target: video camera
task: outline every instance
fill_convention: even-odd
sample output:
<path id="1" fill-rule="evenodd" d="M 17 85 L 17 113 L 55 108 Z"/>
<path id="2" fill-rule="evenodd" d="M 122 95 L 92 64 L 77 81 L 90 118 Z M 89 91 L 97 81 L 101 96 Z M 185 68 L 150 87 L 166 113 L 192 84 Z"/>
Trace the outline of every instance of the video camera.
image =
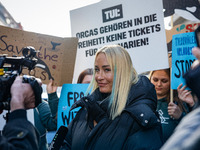
<path id="1" fill-rule="evenodd" d="M 0 58 L 0 110 L 10 110 L 10 102 L 11 98 L 10 89 L 16 77 L 21 74 L 23 69 L 26 68 L 29 70 L 30 70 L 34 69 L 36 64 L 37 64 L 37 59 L 35 58 L 36 54 L 36 49 L 35 51 L 34 47 L 29 46 L 27 47 L 22 48 L 22 52 L 23 56 L 19 57 L 16 56 L 8 57 L 5 55 L 1 55 Z M 42 102 L 41 101 L 42 88 L 34 77 L 23 76 L 23 81 L 24 83 L 28 83 L 31 85 L 35 95 L 35 106 Z"/>

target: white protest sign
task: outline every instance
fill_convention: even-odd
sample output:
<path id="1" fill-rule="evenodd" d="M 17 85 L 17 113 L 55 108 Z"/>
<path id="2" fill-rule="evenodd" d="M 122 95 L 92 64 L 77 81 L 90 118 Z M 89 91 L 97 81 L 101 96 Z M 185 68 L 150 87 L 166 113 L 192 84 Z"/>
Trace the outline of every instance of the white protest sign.
<path id="1" fill-rule="evenodd" d="M 76 60 L 73 81 L 75 83 L 81 71 L 87 68 L 93 67 L 94 61 L 94 57 L 97 50 L 101 47 L 105 45 L 109 45 L 118 44 L 122 46 L 127 49 L 132 59 L 133 64 L 136 69 L 138 73 L 158 69 L 169 68 L 165 31 L 164 26 L 164 19 L 162 1 L 160 0 L 154 0 L 150 1 L 144 0 L 106 0 L 95 4 L 80 8 L 70 11 L 71 22 L 72 36 L 76 36 L 79 40 L 78 44 Z"/>

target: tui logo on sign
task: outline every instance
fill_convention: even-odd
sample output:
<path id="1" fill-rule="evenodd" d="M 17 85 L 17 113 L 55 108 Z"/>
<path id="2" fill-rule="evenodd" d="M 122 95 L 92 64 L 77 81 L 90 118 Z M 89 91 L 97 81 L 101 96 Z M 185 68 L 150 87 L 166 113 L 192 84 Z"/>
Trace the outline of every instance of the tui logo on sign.
<path id="1" fill-rule="evenodd" d="M 121 18 L 123 18 L 122 4 L 121 6 L 121 4 L 116 6 L 115 6 L 104 9 L 102 11 L 103 22 L 106 22 L 114 20 Z"/>

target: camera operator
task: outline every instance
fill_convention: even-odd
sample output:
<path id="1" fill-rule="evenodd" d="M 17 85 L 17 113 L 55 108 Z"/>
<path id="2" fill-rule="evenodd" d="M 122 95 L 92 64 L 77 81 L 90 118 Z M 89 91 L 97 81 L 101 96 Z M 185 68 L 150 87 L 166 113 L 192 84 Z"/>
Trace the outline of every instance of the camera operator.
<path id="1" fill-rule="evenodd" d="M 17 76 L 15 80 L 11 87 L 11 97 L 10 108 L 11 112 L 8 117 L 8 120 L 2 131 L 2 135 L 0 135 L 0 146 L 1 150 L 16 149 L 38 150 L 39 137 L 38 133 L 34 127 L 27 119 L 26 109 L 34 108 L 35 106 L 35 97 L 34 93 L 30 84 L 26 83 L 22 83 L 22 77 Z"/>

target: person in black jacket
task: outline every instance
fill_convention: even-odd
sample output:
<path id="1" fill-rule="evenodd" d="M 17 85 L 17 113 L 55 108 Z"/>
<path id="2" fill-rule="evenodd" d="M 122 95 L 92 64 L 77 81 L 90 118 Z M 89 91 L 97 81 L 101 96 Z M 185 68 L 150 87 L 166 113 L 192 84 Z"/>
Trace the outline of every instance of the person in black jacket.
<path id="1" fill-rule="evenodd" d="M 156 110 L 157 99 L 155 89 L 147 77 L 138 75 L 132 64 L 130 56 L 124 48 L 118 45 L 112 45 L 110 46 L 106 46 L 98 50 L 95 57 L 93 80 L 90 83 L 88 91 L 92 90 L 90 95 L 82 98 L 71 106 L 71 110 L 80 106 L 82 107 L 77 114 L 68 127 L 68 132 L 61 149 L 67 149 L 78 150 L 82 149 L 89 150 L 100 150 L 104 149 L 109 150 L 120 150 L 149 149 L 147 150 L 158 149 L 163 145 L 162 136 L 162 132 L 160 120 Z"/>
<path id="2" fill-rule="evenodd" d="M 14 149 L 21 150 L 37 150 L 38 148 L 39 139 L 39 135 L 38 133 L 32 124 L 27 120 L 26 109 L 34 108 L 35 106 L 35 98 L 34 93 L 30 84 L 26 83 L 22 83 L 22 78 L 18 77 L 17 76 L 14 82 L 11 87 L 11 101 L 10 103 L 11 113 L 9 114 L 8 121 L 4 127 L 2 133 L 2 135 L 0 135 L 0 149 L 3 150 L 16 150 Z"/>

